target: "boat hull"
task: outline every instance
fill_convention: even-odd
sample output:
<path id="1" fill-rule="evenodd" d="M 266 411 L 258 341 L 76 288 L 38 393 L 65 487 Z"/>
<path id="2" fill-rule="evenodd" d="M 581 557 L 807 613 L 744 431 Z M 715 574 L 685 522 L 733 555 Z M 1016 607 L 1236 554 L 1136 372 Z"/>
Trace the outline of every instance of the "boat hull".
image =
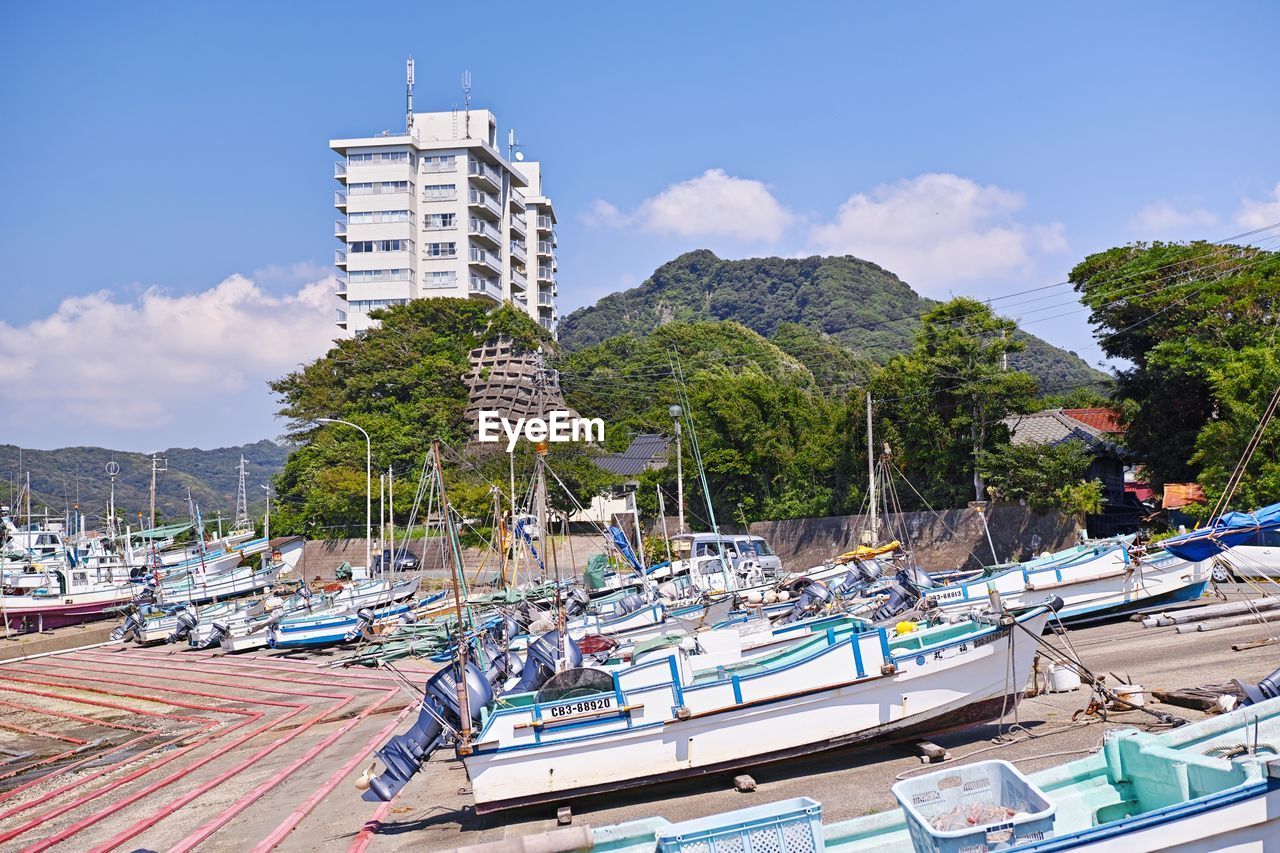
<path id="1" fill-rule="evenodd" d="M 73 595 L 38 601 L 13 601 L 24 597 L 11 595 L 6 602 L 7 624 L 11 630 L 20 632 L 53 629 L 108 618 L 109 611 L 127 604 L 132 600 L 133 590 L 127 587 L 118 594 L 100 597 L 95 594 Z"/>
<path id="2" fill-rule="evenodd" d="M 774 681 L 760 694 L 747 680 L 686 685 L 665 696 L 658 683 L 617 694 L 616 705 L 629 707 L 625 721 L 614 717 L 607 730 L 592 734 L 590 721 L 545 730 L 546 734 L 528 734 L 555 723 L 505 721 L 500 733 L 484 732 L 471 754 L 463 756 L 479 813 L 569 799 L 590 794 L 760 765 L 886 738 L 894 739 L 994 717 L 1015 706 L 1028 679 L 1036 645 L 1033 635 L 1044 629 L 1046 612 L 1023 621 L 1023 629 L 1011 627 L 913 653 L 905 650 L 883 669 L 873 656 L 874 634 L 843 643 L 788 670 L 796 674 L 791 684 L 820 685 L 791 692 Z M 688 713 L 672 716 L 671 702 L 685 707 Z"/>

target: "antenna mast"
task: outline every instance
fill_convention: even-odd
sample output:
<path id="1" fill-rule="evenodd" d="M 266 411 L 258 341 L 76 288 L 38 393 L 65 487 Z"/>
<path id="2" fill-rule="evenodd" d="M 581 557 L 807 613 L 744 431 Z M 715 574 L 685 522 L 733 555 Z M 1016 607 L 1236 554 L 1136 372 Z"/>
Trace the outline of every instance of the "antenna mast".
<path id="1" fill-rule="evenodd" d="M 232 527 L 236 530 L 248 529 L 251 525 L 247 508 L 246 477 L 246 462 L 242 454 L 238 467 L 239 475 L 236 508 L 236 514 Z"/>
<path id="2" fill-rule="evenodd" d="M 150 494 L 150 530 L 155 528 L 157 478 L 157 473 L 167 471 L 167 457 L 162 457 L 158 454 L 153 454 L 151 459 L 152 467 Z M 78 490 L 77 492 L 77 502 L 78 500 Z"/>
<path id="3" fill-rule="evenodd" d="M 470 70 L 463 71 L 463 84 L 465 115 L 464 120 L 464 137 L 470 139 L 470 133 L 469 129 L 470 123 L 470 104 L 472 84 Z"/>
<path id="4" fill-rule="evenodd" d="M 414 76 L 414 61 L 412 57 L 408 57 L 406 65 L 406 133 L 411 136 L 413 132 L 413 98 Z"/>

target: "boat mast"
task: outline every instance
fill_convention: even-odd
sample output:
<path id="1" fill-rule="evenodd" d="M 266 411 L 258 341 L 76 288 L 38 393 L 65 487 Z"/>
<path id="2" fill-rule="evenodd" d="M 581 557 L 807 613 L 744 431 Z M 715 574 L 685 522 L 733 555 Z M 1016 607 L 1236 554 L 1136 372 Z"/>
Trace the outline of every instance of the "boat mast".
<path id="1" fill-rule="evenodd" d="M 464 755 L 470 753 L 471 719 L 467 686 L 467 645 L 460 590 L 461 586 L 461 556 L 452 521 L 450 508 L 445 488 L 439 441 L 432 441 L 432 452 L 439 491 L 441 514 L 450 548 L 453 574 L 453 594 L 458 631 L 458 672 L 455 681 L 461 724 L 459 752 Z"/>
<path id="2" fill-rule="evenodd" d="M 866 397 L 866 423 L 868 460 L 870 523 L 870 540 L 867 544 L 874 546 L 878 535 L 878 510 L 876 490 L 875 461 L 873 438 L 872 397 L 868 389 Z"/>

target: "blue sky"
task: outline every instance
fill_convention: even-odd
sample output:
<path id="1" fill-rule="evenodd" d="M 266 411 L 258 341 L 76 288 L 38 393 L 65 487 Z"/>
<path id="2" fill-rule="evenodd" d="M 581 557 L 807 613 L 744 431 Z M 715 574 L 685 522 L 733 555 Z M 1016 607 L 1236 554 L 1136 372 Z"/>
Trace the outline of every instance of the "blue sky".
<path id="1" fill-rule="evenodd" d="M 0 310 L 0 441 L 39 447 L 98 443 L 130 449 L 229 444 L 279 434 L 262 380 L 322 352 L 332 314 L 321 285 L 334 249 L 330 139 L 403 126 L 403 59 L 416 57 L 418 110 L 460 107 L 462 69 L 472 71 L 475 103 L 516 129 L 528 158 L 541 160 L 559 215 L 562 307 L 572 308 L 644 279 L 657 265 L 690 248 L 709 247 L 729 257 L 853 252 L 892 269 L 923 293 L 991 296 L 1056 282 L 1086 253 L 1137 239 L 1222 238 L 1280 211 L 1278 16 L 1266 3 L 871 4 L 747 3 L 354 5 L 312 2 L 257 4 L 11 4 L 5 9 L 0 96 L 4 119 L 3 176 L 9 199 L 0 211 L 7 275 Z M 1027 325 L 1028 330 L 1098 361 L 1081 314 Z"/>

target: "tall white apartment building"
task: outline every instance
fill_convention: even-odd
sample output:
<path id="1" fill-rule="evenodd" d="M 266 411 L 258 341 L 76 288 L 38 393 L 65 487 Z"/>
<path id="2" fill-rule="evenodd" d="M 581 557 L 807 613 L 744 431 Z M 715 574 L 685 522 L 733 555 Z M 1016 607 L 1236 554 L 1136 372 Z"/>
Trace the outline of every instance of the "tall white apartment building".
<path id="1" fill-rule="evenodd" d="M 368 311 L 421 298 L 446 296 L 483 300 L 497 305 L 509 301 L 554 333 L 558 322 L 555 247 L 555 212 L 542 187 L 540 163 L 507 161 L 497 147 L 497 121 L 488 110 L 413 113 L 408 133 L 330 141 L 330 147 L 344 158 L 335 164 L 335 178 L 343 187 L 335 192 L 334 205 L 344 217 L 336 221 L 334 235 L 341 243 L 334 256 L 339 271 L 337 325 L 354 336 L 375 325 Z"/>

